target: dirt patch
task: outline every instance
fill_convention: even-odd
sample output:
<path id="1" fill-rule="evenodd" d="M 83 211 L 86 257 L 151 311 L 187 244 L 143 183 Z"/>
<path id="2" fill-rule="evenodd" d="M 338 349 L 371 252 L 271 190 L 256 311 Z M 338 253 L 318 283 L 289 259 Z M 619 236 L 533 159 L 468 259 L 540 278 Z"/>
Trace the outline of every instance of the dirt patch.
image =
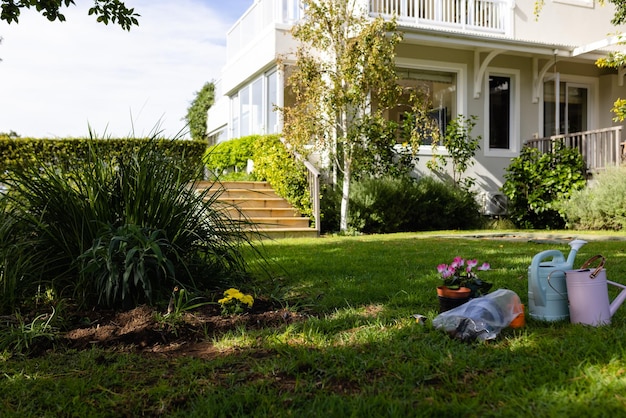
<path id="1" fill-rule="evenodd" d="M 76 349 L 86 349 L 94 346 L 99 347 L 112 348 L 118 351 L 129 351 L 153 353 L 169 356 L 189 356 L 210 358 L 223 354 L 207 341 L 226 332 L 240 328 L 255 329 L 281 326 L 303 320 L 305 316 L 285 309 L 273 307 L 269 304 L 256 302 L 252 311 L 237 315 L 223 316 L 217 306 L 209 305 L 175 316 L 163 317 L 156 309 L 145 305 L 123 312 L 111 312 L 105 311 L 85 313 L 76 316 L 76 325 L 62 335 L 63 344 Z"/>

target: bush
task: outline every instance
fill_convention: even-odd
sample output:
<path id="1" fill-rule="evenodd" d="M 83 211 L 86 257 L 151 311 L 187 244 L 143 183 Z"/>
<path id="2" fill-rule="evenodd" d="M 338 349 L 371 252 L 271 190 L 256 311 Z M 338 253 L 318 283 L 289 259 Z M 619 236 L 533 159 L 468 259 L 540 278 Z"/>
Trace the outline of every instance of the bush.
<path id="1" fill-rule="evenodd" d="M 525 228 L 550 229 L 557 229 L 565 227 L 565 221 L 555 206 L 557 201 L 569 198 L 574 191 L 583 189 L 586 183 L 585 172 L 585 164 L 581 154 L 576 149 L 566 148 L 562 143 L 557 142 L 552 153 L 542 153 L 536 149 L 527 147 L 523 148 L 520 156 L 513 159 L 504 176 L 506 180 L 502 188 L 503 193 L 508 197 L 509 202 L 508 209 L 510 218 L 517 227 Z"/>
<path id="2" fill-rule="evenodd" d="M 202 178 L 203 165 L 196 165 L 192 170 L 183 157 L 168 155 L 149 141 L 135 152 L 122 157 L 111 158 L 99 150 L 100 141 L 93 141 L 85 161 L 68 170 L 37 161 L 29 167 L 22 166 L 9 174 L 5 181 L 9 188 L 0 198 L 3 214 L 0 224 L 0 260 L 3 270 L 0 279 L 0 308 L 9 309 L 41 289 L 51 289 L 56 296 L 73 298 L 87 306 L 129 307 L 139 303 L 156 303 L 167 299 L 175 285 L 193 291 L 219 288 L 245 277 L 245 264 L 241 254 L 241 245 L 248 242 L 240 224 L 230 219 L 216 201 L 220 191 L 196 192 L 191 185 Z"/>
<path id="3" fill-rule="evenodd" d="M 557 202 L 557 207 L 560 213 L 566 221 L 569 228 L 588 230 L 623 230 L 626 226 L 626 168 L 622 167 L 608 169 L 598 175 L 592 186 L 574 192 L 569 199 L 562 199 Z"/>
<path id="4" fill-rule="evenodd" d="M 349 227 L 356 231 L 366 233 L 386 233 L 412 231 L 479 228 L 482 224 L 482 219 L 479 213 L 478 205 L 472 193 L 428 177 L 417 180 L 406 177 L 401 178 L 383 177 L 381 178 L 369 178 L 354 182 L 351 188 Z M 323 220 L 322 225 L 328 232 L 329 226 L 338 225 L 338 218 L 340 193 L 326 193 L 322 198 Z"/>
<path id="5" fill-rule="evenodd" d="M 298 162 L 281 141 L 279 135 L 252 135 L 245 137 L 230 140 L 209 148 L 205 156 L 206 167 L 215 174 L 221 180 L 249 180 L 268 181 L 277 194 L 285 199 L 304 216 L 311 216 L 312 212 L 306 169 L 302 163 Z M 237 172 L 245 169 L 248 159 L 254 160 L 254 169 L 251 176 L 240 175 L 239 173 L 226 173 L 225 169 L 232 168 Z"/>
<path id="6" fill-rule="evenodd" d="M 90 152 L 93 142 L 93 138 L 45 139 L 19 138 L 0 137 L 0 173 L 31 166 L 34 162 L 54 166 L 69 171 L 75 166 L 82 164 L 91 157 Z M 185 166 L 196 168 L 201 162 L 207 146 L 205 141 L 174 140 L 151 138 L 124 138 L 120 139 L 98 140 L 98 150 L 104 158 L 118 158 L 136 153 L 142 147 L 149 143 L 154 147 L 159 148 L 164 155 L 185 159 Z"/>
<path id="7" fill-rule="evenodd" d="M 267 135 L 259 138 L 254 144 L 254 152 L 252 158 L 254 162 L 254 176 L 260 180 L 268 181 L 277 194 L 284 198 L 302 214 L 310 217 L 312 213 L 311 198 L 307 180 L 307 172 L 305 166 L 294 157 L 280 140 L 278 135 Z"/>
<path id="8" fill-rule="evenodd" d="M 217 177 L 221 177 L 226 171 L 231 170 L 237 172 L 243 172 L 246 168 L 248 159 L 251 159 L 254 152 L 254 144 L 262 137 L 259 135 L 253 135 L 222 142 L 208 148 L 204 156 L 204 161 L 208 169 Z"/>

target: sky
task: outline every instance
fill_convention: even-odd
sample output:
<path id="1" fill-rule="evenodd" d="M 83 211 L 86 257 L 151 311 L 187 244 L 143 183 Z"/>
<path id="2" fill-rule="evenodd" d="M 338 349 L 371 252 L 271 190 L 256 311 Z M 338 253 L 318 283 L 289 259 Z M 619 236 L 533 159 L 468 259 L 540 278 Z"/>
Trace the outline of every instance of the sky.
<path id="1" fill-rule="evenodd" d="M 184 119 L 188 108 L 198 92 L 206 82 L 217 81 L 226 58 L 226 33 L 255 0 L 125 0 L 125 4 L 140 14 L 139 24 L 126 31 L 113 24 L 104 25 L 88 14 L 89 0 L 78 0 L 76 6 L 65 9 L 66 22 L 50 22 L 34 10 L 23 10 L 17 24 L 0 23 L 0 132 L 15 132 L 22 137 L 47 138 L 87 137 L 90 130 L 100 137 L 148 136 L 156 132 L 167 137 L 189 137 Z"/>

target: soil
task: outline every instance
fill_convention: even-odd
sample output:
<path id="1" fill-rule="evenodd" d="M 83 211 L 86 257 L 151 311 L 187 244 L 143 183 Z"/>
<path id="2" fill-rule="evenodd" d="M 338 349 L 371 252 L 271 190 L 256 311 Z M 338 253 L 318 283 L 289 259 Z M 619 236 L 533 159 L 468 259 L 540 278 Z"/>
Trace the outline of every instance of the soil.
<path id="1" fill-rule="evenodd" d="M 158 353 L 169 356 L 182 356 L 211 357 L 214 352 L 211 341 L 215 337 L 229 331 L 241 328 L 254 329 L 283 326 L 304 319 L 303 315 L 277 307 L 256 299 L 253 308 L 247 312 L 235 315 L 223 315 L 217 305 L 206 305 L 188 312 L 163 318 L 164 312 L 160 312 L 152 307 L 144 305 L 123 312 L 101 311 L 83 312 L 74 316 L 70 330 L 62 334 L 62 341 L 65 346 L 76 349 L 86 349 L 96 346 L 121 351 L 129 351 L 145 353 Z"/>

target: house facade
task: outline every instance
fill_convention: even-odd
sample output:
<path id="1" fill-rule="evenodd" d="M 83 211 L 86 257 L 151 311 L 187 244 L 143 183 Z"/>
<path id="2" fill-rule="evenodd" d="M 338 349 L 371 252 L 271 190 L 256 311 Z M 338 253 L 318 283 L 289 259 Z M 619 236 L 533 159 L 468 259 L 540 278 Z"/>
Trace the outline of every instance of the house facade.
<path id="1" fill-rule="evenodd" d="M 594 63 L 597 59 L 618 48 L 617 37 L 608 34 L 621 32 L 624 28 L 610 25 L 615 11 L 611 4 L 602 5 L 596 0 L 546 0 L 537 18 L 534 0 L 358 0 L 370 16 L 397 17 L 398 28 L 405 36 L 397 48 L 396 65 L 401 85 L 425 87 L 430 93 L 433 105 L 433 115 L 442 126 L 459 115 L 478 117 L 472 135 L 482 137 L 470 175 L 476 179 L 476 186 L 484 192 L 497 192 L 503 183 L 505 170 L 527 141 L 539 138 L 585 132 L 601 132 L 600 138 L 609 138 L 611 152 L 621 153 L 620 126 L 613 119 L 611 108 L 618 97 L 626 98 L 625 70 L 599 69 Z M 278 68 L 277 60 L 296 51 L 297 43 L 290 35 L 290 29 L 304 15 L 300 0 L 256 0 L 227 34 L 227 61 L 220 80 L 216 83 L 217 101 L 208 113 L 208 131 L 214 143 L 251 134 L 277 133 L 281 131 L 280 114 L 274 109 L 289 104 L 290 97 L 285 88 L 285 76 Z M 428 174 L 425 164 L 432 156 L 432 145 L 424 144 L 419 151 L 418 174 Z M 401 118 L 400 109 L 388 113 L 389 118 Z"/>

